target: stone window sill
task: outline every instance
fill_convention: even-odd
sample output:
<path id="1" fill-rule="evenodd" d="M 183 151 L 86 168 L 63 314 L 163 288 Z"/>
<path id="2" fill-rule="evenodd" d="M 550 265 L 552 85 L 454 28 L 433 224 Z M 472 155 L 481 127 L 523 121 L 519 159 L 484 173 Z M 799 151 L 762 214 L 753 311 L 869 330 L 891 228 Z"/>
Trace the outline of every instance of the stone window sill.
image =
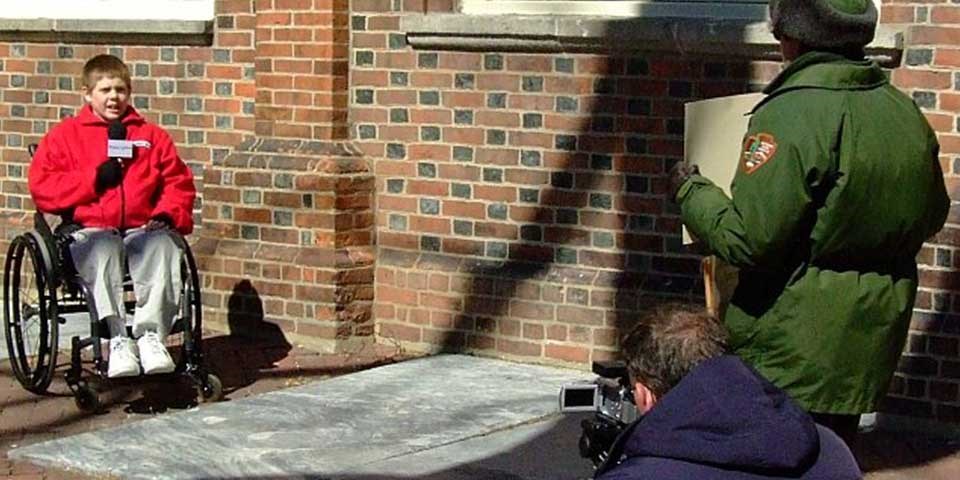
<path id="1" fill-rule="evenodd" d="M 213 22 L 200 20 L 101 20 L 79 19 L 0 19 L 0 41 L 11 42 L 48 42 L 110 44 L 179 45 L 199 46 L 212 44 L 213 34 Z"/>
<path id="2" fill-rule="evenodd" d="M 406 15 L 401 20 L 401 29 L 406 33 L 408 43 L 416 49 L 543 52 L 601 52 L 660 51 L 684 54 L 717 54 L 755 59 L 779 60 L 778 44 L 771 34 L 765 21 L 753 19 L 715 19 L 668 17 L 616 17 L 553 15 L 483 15 L 453 14 Z M 868 48 L 868 54 L 887 67 L 899 65 L 904 43 L 904 27 L 900 25 L 880 25 L 874 42 Z"/>

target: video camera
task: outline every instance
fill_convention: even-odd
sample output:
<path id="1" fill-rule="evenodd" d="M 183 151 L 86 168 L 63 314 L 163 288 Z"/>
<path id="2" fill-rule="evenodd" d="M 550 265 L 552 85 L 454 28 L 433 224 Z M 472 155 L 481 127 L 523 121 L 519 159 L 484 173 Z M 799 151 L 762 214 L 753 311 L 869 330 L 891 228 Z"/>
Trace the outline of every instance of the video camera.
<path id="1" fill-rule="evenodd" d="M 621 361 L 594 361 L 591 370 L 599 377 L 591 382 L 581 382 L 562 385 L 560 393 L 560 413 L 594 412 L 594 416 L 581 422 L 582 433 L 579 442 L 580 455 L 592 461 L 595 467 L 602 465 L 610 455 L 610 451 L 616 439 L 625 428 L 638 417 L 633 394 L 633 390 L 628 377 L 625 363 Z"/>

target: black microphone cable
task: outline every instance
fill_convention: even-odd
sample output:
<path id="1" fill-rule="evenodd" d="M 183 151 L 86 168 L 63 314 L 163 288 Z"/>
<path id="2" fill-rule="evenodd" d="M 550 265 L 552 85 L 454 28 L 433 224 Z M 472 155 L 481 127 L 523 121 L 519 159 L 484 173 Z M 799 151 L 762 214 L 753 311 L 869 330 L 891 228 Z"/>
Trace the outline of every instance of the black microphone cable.
<path id="1" fill-rule="evenodd" d="M 114 157 L 120 163 L 121 173 L 121 178 L 119 186 L 121 206 L 119 230 L 122 236 L 125 232 L 125 202 L 124 179 L 125 174 L 124 169 L 124 163 L 120 157 Z M 127 129 L 120 119 L 115 119 L 108 125 L 108 140 L 126 140 L 127 133 Z"/>

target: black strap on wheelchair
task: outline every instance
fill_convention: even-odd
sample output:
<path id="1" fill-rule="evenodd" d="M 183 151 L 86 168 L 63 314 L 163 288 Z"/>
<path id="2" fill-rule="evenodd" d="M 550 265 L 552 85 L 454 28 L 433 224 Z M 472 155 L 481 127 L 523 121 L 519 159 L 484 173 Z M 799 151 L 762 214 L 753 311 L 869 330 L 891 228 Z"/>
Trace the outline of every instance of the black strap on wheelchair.
<path id="1" fill-rule="evenodd" d="M 48 280 L 54 288 L 59 287 L 62 279 L 60 274 L 61 270 L 59 250 L 56 239 L 42 212 L 38 211 L 34 213 L 34 229 L 40 236 L 43 241 L 50 258 L 47 267 L 47 276 Z"/>

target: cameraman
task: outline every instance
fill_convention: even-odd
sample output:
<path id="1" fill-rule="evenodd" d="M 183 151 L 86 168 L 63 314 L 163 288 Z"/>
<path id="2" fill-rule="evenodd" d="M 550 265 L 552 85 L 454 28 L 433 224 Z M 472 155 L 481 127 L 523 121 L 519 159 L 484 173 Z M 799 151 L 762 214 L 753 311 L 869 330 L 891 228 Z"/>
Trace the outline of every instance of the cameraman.
<path id="1" fill-rule="evenodd" d="M 668 303 L 642 317 L 621 344 L 640 419 L 625 430 L 611 450 L 610 461 L 597 470 L 598 480 L 659 479 L 696 479 L 701 480 L 776 479 L 837 480 L 860 479 L 862 475 L 849 449 L 833 432 L 817 424 L 781 390 L 765 380 L 735 356 L 725 355 L 727 333 L 720 321 L 700 308 Z"/>

